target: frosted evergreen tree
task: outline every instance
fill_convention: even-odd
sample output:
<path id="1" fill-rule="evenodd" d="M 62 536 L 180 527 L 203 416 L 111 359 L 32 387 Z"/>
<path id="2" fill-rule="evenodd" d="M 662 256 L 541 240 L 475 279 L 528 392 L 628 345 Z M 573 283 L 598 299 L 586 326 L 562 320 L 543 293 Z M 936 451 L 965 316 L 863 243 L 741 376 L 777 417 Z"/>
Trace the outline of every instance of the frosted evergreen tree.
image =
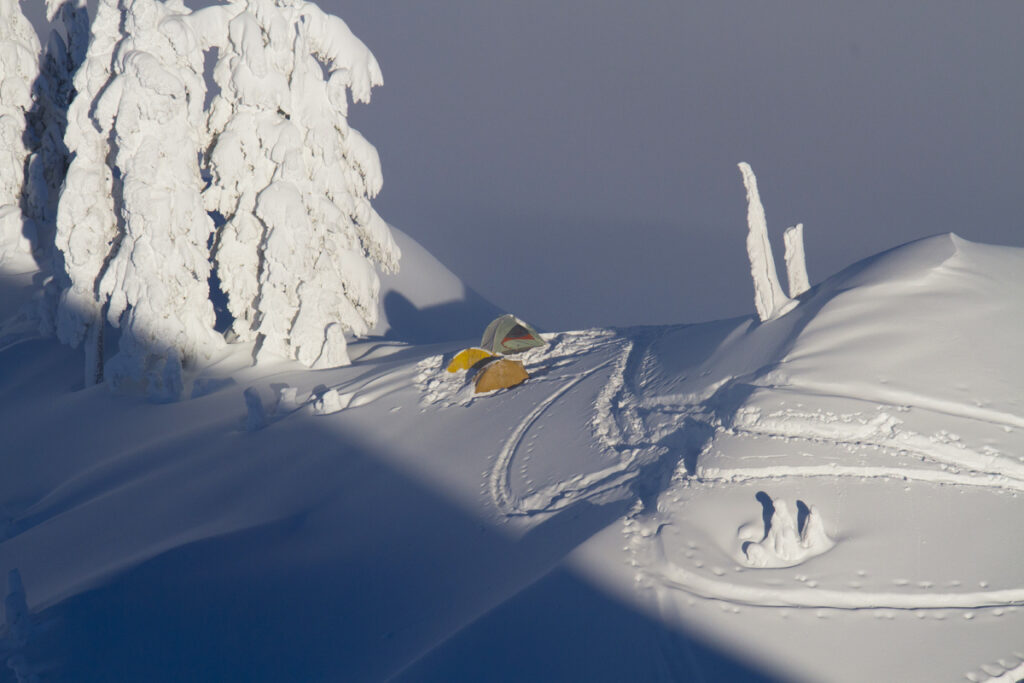
<path id="1" fill-rule="evenodd" d="M 35 31 L 23 14 L 18 0 L 0 0 L 0 106 L 0 260 L 10 253 L 29 252 L 32 243 L 25 236 L 27 217 L 23 215 L 22 196 L 25 183 L 24 169 L 30 150 L 25 141 L 27 122 L 26 116 L 32 106 L 32 87 L 38 77 L 40 45 Z M 35 229 L 30 223 L 28 229 L 30 233 Z"/>
<path id="2" fill-rule="evenodd" d="M 395 269 L 399 254 L 388 227 L 369 203 L 382 186 L 377 150 L 346 124 L 348 95 L 362 102 L 382 79 L 374 57 L 340 20 L 301 0 L 240 0 L 191 13 L 180 0 L 100 0 L 84 60 L 75 76 L 64 141 L 72 158 L 56 212 L 56 281 L 60 292 L 54 328 L 60 340 L 75 346 L 86 341 L 86 385 L 107 379 L 115 386 L 140 390 L 157 399 L 172 400 L 182 392 L 182 367 L 224 343 L 216 332 L 208 284 L 214 225 L 206 210 L 217 211 L 227 219 L 215 242 L 216 261 L 239 337 L 260 347 L 319 367 L 347 363 L 346 333 L 365 334 L 376 321 L 379 283 L 373 264 Z M 204 49 L 218 51 L 214 77 L 220 90 L 209 111 L 205 111 Z M 117 355 L 103 368 L 103 330 L 106 323 L 121 328 Z M 200 150 L 212 179 L 203 197 Z"/>
<path id="3" fill-rule="evenodd" d="M 108 301 L 107 321 L 122 329 L 118 354 L 110 362 L 104 375 L 115 386 L 137 386 L 155 399 L 174 400 L 181 394 L 181 364 L 207 355 L 224 341 L 214 330 L 214 312 L 209 296 L 209 261 L 207 244 L 214 227 L 203 206 L 198 162 L 205 93 L 202 52 L 196 49 L 198 42 L 186 23 L 174 19 L 188 11 L 181 3 L 166 4 L 153 0 L 128 0 L 123 3 L 126 38 L 118 48 L 114 63 L 114 77 L 95 105 L 95 118 L 113 132 L 113 163 L 120 173 L 119 239 L 110 252 L 98 285 L 99 299 Z"/>
<path id="4" fill-rule="evenodd" d="M 375 148 L 347 124 L 348 91 L 356 102 L 369 100 L 371 88 L 383 81 L 375 58 L 342 21 L 301 0 L 240 0 L 228 26 L 226 43 L 220 47 L 214 78 L 221 91 L 211 107 L 209 125 L 214 141 L 208 153 L 213 182 L 207 193 L 207 206 L 227 219 L 217 238 L 216 263 L 239 339 L 256 340 L 260 348 L 317 367 L 346 364 L 345 333 L 365 334 L 376 322 L 379 284 L 373 263 L 389 269 L 397 268 L 399 253 L 388 228 L 368 201 L 381 189 L 381 171 Z"/>

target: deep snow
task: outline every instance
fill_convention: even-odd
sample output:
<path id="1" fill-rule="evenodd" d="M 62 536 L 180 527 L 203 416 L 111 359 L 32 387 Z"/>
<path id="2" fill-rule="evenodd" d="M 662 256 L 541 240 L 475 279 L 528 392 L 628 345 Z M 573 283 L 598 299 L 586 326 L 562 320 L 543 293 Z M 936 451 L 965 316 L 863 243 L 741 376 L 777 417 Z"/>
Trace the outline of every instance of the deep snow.
<path id="1" fill-rule="evenodd" d="M 1024 251 L 940 235 L 897 248 L 852 266 L 798 297 L 795 309 L 764 324 L 754 316 L 694 325 L 552 332 L 522 359 L 533 377 L 519 388 L 478 397 L 466 372 L 448 374 L 443 367 L 493 311 L 412 241 L 399 235 L 408 271 L 391 282 L 390 333 L 351 345 L 351 367 L 313 371 L 284 360 L 249 367 L 249 347 L 237 344 L 186 377 L 188 400 L 161 406 L 81 383 L 79 354 L 11 322 L 0 331 L 0 409 L 5 477 L 0 478 L 0 572 L 18 571 L 8 603 L 29 609 L 28 626 L 5 627 L 3 647 L 22 677 L 37 672 L 42 680 L 827 680 L 1009 680 L 1024 676 L 1024 578 L 1021 568 L 1024 474 L 1024 365 L 1019 362 L 1024 315 Z M 2 313 L 7 318 L 32 291 L 30 268 L 4 263 Z M 449 325 L 430 326 L 430 310 L 449 313 Z"/>

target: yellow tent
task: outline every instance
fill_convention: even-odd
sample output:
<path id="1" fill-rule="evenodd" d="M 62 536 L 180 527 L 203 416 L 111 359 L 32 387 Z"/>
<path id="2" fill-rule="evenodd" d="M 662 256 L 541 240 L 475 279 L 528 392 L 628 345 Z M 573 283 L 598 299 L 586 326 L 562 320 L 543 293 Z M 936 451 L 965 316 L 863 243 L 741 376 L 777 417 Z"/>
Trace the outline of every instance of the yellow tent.
<path id="1" fill-rule="evenodd" d="M 493 354 L 480 348 L 473 347 L 464 350 L 455 355 L 447 367 L 448 372 L 453 373 L 462 370 L 467 370 L 475 366 L 483 360 L 488 358 L 492 358 Z"/>
<path id="2" fill-rule="evenodd" d="M 504 358 L 489 363 L 478 372 L 475 382 L 475 393 L 484 393 L 515 386 L 527 380 L 529 376 L 521 362 Z"/>

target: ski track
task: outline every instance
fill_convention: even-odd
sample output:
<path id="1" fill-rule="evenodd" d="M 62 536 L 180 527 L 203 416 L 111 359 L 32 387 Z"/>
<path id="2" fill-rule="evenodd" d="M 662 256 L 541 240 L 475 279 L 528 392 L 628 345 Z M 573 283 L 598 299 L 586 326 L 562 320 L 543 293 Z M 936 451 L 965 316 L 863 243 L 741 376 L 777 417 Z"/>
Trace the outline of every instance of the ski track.
<path id="1" fill-rule="evenodd" d="M 559 399 L 584 380 L 610 365 L 615 360 L 609 360 L 574 376 L 537 405 L 516 427 L 504 444 L 492 468 L 490 476 L 490 489 L 493 501 L 500 511 L 507 515 L 524 515 L 543 512 L 554 512 L 567 506 L 576 500 L 575 491 L 589 491 L 623 469 L 618 465 L 587 475 L 582 475 L 550 487 L 543 488 L 524 499 L 518 500 L 511 491 L 510 473 L 515 454 L 525 435 L 536 421 Z"/>
<path id="2" fill-rule="evenodd" d="M 686 570 L 673 563 L 667 562 L 651 577 L 663 586 L 680 590 L 703 598 L 756 607 L 790 607 L 849 610 L 889 609 L 896 610 L 973 609 L 1004 607 L 1024 605 L 1024 587 L 990 591 L 909 593 L 844 591 L 819 588 L 779 588 L 768 586 L 750 586 L 716 580 Z"/>
<path id="3" fill-rule="evenodd" d="M 1002 411 L 945 400 L 932 398 L 913 392 L 888 387 L 879 391 L 843 392 L 841 386 L 802 380 L 775 385 L 763 385 L 759 388 L 782 392 L 793 392 L 818 397 L 851 398 L 866 402 L 923 409 L 935 413 L 982 422 L 996 426 L 1014 428 L 1024 428 L 1024 417 Z"/>
<path id="4" fill-rule="evenodd" d="M 736 482 L 765 479 L 776 479 L 788 477 L 849 477 L 865 479 L 880 478 L 924 482 L 945 485 L 960 485 L 993 488 L 1015 491 L 1024 491 L 1024 482 L 1010 477 L 988 473 L 970 474 L 921 468 L 850 466 L 830 464 L 817 466 L 778 466 L 759 468 L 699 468 L 697 475 L 700 480 L 706 482 Z"/>
<path id="5" fill-rule="evenodd" d="M 780 411 L 763 418 L 759 410 L 729 406 L 729 389 L 748 383 L 757 391 L 793 392 L 875 403 L 879 410 L 889 408 L 896 414 L 909 407 L 1009 428 L 1024 426 L 1024 419 L 1015 415 L 898 392 L 877 396 L 844 394 L 839 387 L 811 385 L 762 386 L 749 381 L 762 371 L 738 377 L 728 377 L 693 393 L 643 397 L 643 367 L 655 335 L 643 334 L 625 341 L 619 356 L 573 376 L 526 415 L 502 446 L 490 474 L 490 491 L 495 506 L 507 516 L 552 514 L 579 501 L 628 483 L 638 472 L 639 455 L 661 437 L 682 428 L 687 420 L 696 420 L 721 433 L 767 438 L 795 439 L 840 446 L 866 446 L 913 454 L 943 468 L 823 465 L 740 468 L 699 467 L 695 475 L 700 481 L 729 483 L 749 480 L 816 477 L 847 477 L 922 481 L 929 484 L 979 487 L 997 490 L 1024 491 L 1024 465 L 991 450 L 982 453 L 941 435 L 931 437 L 901 429 L 902 422 L 884 411 L 867 420 L 860 414 L 799 415 Z M 745 585 L 716 579 L 687 570 L 666 559 L 659 532 L 636 524 L 643 512 L 626 519 L 627 534 L 633 538 L 632 551 L 649 550 L 636 566 L 656 585 L 707 599 L 740 605 L 848 610 L 888 609 L 893 610 L 979 609 L 1024 605 L 1024 587 L 988 591 L 903 593 L 849 591 L 818 588 L 783 588 Z M 596 400 L 592 422 L 596 439 L 607 451 L 619 454 L 618 462 L 597 472 L 577 476 L 517 498 L 511 491 L 510 474 L 519 446 L 538 419 L 581 382 L 614 363 L 614 368 Z M 645 417 L 655 415 L 669 420 L 655 428 L 645 424 Z"/>

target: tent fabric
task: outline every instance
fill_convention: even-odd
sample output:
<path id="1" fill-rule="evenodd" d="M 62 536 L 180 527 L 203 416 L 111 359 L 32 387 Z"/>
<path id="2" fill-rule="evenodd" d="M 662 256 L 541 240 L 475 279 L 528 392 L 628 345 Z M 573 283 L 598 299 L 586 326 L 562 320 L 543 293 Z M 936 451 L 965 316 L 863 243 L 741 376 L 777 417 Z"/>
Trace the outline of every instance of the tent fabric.
<path id="1" fill-rule="evenodd" d="M 523 321 L 510 314 L 506 314 L 492 321 L 485 330 L 480 347 L 494 354 L 513 354 L 522 352 L 528 349 L 544 345 L 545 343 L 535 329 Z"/>
<path id="2" fill-rule="evenodd" d="M 493 358 L 493 354 L 481 348 L 471 347 L 457 353 L 447 367 L 448 373 L 452 373 L 462 370 L 467 370 L 475 366 L 483 360 L 489 358 Z"/>
<path id="3" fill-rule="evenodd" d="M 475 382 L 475 393 L 484 393 L 515 386 L 530 378 L 521 362 L 502 358 L 486 364 L 478 373 Z"/>

